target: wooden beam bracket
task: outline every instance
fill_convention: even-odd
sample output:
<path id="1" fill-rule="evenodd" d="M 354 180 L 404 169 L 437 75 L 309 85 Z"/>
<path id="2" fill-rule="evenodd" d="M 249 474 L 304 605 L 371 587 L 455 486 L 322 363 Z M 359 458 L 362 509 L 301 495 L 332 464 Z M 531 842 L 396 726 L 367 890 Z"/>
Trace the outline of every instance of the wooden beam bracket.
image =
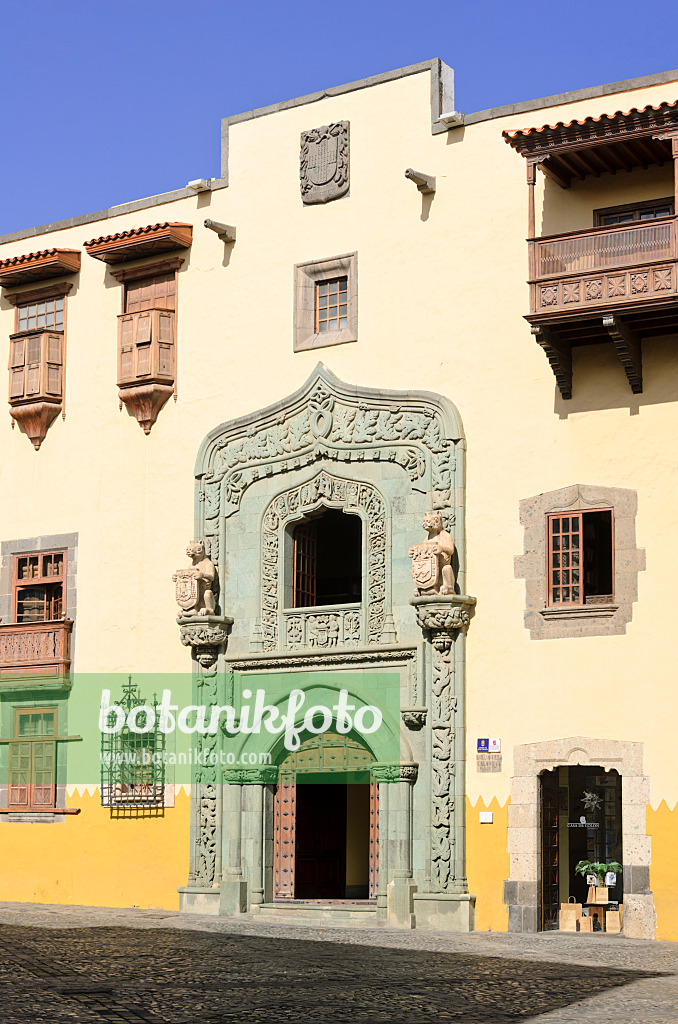
<path id="1" fill-rule="evenodd" d="M 624 323 L 615 315 L 609 314 L 603 316 L 603 324 L 607 330 L 615 347 L 617 355 L 624 368 L 629 383 L 634 394 L 642 393 L 642 364 L 641 341 L 637 333 L 628 325 Z"/>
<path id="2" fill-rule="evenodd" d="M 560 174 L 548 157 L 544 158 L 544 159 L 537 161 L 537 166 L 541 169 L 543 173 L 563 189 L 569 189 L 571 186 L 571 179 L 565 177 Z"/>
<path id="3" fill-rule="evenodd" d="M 557 338 L 553 330 L 542 325 L 531 325 L 531 332 L 545 352 L 555 376 L 558 388 L 563 399 L 568 400 L 572 398 L 572 357 L 571 348 Z"/>

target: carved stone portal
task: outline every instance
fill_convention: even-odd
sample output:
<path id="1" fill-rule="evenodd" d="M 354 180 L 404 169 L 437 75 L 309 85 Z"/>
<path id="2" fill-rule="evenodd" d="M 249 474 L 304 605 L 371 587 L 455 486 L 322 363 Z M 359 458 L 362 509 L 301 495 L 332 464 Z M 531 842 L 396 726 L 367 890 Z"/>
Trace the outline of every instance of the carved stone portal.
<path id="1" fill-rule="evenodd" d="M 454 551 L 454 544 L 451 536 L 444 528 L 441 514 L 435 511 L 424 515 L 422 526 L 428 531 L 428 538 L 425 542 L 417 544 L 410 548 L 408 553 L 413 561 L 411 573 L 416 585 L 415 596 L 422 594 L 437 594 L 448 595 L 454 593 L 455 579 L 451 561 Z"/>
<path id="2" fill-rule="evenodd" d="M 322 203 L 341 197 L 349 190 L 349 121 L 343 121 L 301 133 L 300 172 L 300 180 L 302 200 L 304 204 L 313 204 Z"/>
<path id="3" fill-rule="evenodd" d="M 176 600 L 184 616 L 215 615 L 215 599 L 213 588 L 216 572 L 212 561 L 206 556 L 204 541 L 190 542 L 185 551 L 192 563 L 191 567 L 177 570 L 174 574 Z"/>

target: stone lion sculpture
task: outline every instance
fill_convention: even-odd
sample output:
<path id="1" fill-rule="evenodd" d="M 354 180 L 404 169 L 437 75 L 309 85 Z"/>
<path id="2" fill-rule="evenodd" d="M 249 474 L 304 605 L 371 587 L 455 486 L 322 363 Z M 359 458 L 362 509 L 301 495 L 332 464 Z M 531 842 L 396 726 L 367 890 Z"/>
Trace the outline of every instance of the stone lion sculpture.
<path id="1" fill-rule="evenodd" d="M 204 541 L 195 541 L 188 544 L 186 552 L 192 563 L 189 568 L 177 570 L 172 577 L 176 585 L 176 600 L 184 616 L 215 615 L 215 597 L 213 588 L 216 572 L 214 565 L 206 554 Z"/>
<path id="2" fill-rule="evenodd" d="M 429 535 L 427 540 L 411 547 L 408 553 L 413 561 L 411 573 L 416 585 L 415 596 L 436 594 L 447 595 L 454 593 L 455 579 L 451 561 L 455 549 L 453 539 L 444 528 L 441 513 L 436 511 L 424 514 L 422 525 Z"/>

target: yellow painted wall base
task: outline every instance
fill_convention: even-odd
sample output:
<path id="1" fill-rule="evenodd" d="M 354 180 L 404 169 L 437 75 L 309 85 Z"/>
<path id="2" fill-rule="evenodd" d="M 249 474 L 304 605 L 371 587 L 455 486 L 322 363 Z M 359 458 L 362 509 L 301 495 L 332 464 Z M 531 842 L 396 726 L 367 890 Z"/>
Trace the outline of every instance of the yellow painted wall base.
<path id="1" fill-rule="evenodd" d="M 657 925 L 656 938 L 671 941 L 678 941 L 678 875 L 676 871 L 678 860 L 678 805 L 671 811 L 663 799 L 656 811 L 647 806 L 647 831 L 652 840 L 652 857 L 650 871 L 650 883 L 654 898 L 657 917 Z"/>
<path id="2" fill-rule="evenodd" d="M 174 807 L 166 808 L 163 817 L 111 819 L 110 809 L 101 807 L 99 794 L 68 797 L 67 807 L 80 807 L 81 814 L 66 816 L 62 823 L 48 824 L 0 823 L 0 855 L 2 863 L 0 882 L 0 900 L 8 901 L 115 907 L 149 907 L 177 910 L 179 906 L 177 886 L 185 884 L 188 876 L 190 798 L 182 790 L 176 794 Z"/>
<path id="3" fill-rule="evenodd" d="M 469 891 L 476 896 L 475 928 L 480 931 L 508 931 L 508 909 L 503 903 L 503 881 L 509 877 L 510 865 L 507 846 L 508 813 L 509 799 L 503 807 L 494 797 L 488 805 L 480 798 L 474 806 L 467 798 L 467 824 L 466 828 L 467 842 L 467 872 Z M 479 824 L 479 813 L 486 810 L 493 813 L 493 824 Z"/>

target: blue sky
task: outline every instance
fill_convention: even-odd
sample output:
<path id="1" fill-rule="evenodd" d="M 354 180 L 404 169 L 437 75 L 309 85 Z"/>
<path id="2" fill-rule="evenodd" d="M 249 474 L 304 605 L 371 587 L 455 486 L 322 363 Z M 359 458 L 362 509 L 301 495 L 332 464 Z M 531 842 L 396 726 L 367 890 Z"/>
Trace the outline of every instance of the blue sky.
<path id="1" fill-rule="evenodd" d="M 627 0 L 570 0 L 569 5 L 492 0 L 427 2 L 423 0 L 334 0 L 330 2 L 202 0 L 0 0 L 0 82 L 4 131 L 0 163 L 0 234 L 21 229 L 181 187 L 191 178 L 219 176 L 220 117 L 438 56 L 455 68 L 456 106 L 465 112 L 672 69 L 678 65 L 678 8 L 673 0 L 657 0 L 649 7 Z"/>

